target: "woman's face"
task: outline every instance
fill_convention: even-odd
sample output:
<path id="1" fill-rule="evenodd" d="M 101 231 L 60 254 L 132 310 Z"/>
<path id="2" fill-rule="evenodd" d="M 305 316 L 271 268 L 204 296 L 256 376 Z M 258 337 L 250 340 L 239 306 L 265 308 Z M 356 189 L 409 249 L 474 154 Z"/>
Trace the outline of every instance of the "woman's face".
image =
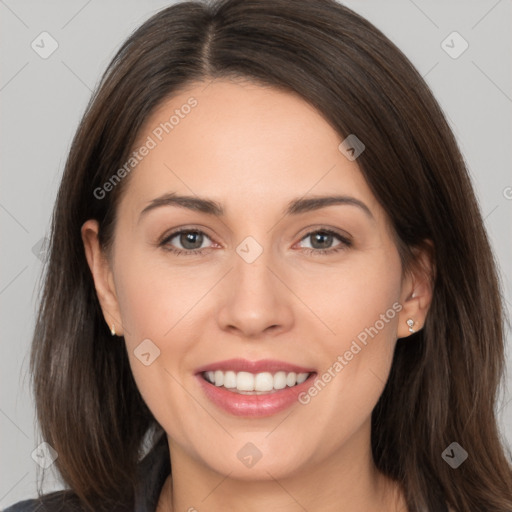
<path id="1" fill-rule="evenodd" d="M 184 457 L 203 468 L 242 479 L 279 477 L 312 470 L 316 466 L 335 463 L 346 456 L 354 461 L 369 454 L 370 416 L 388 377 L 396 338 L 408 335 L 406 321 L 414 307 L 412 280 L 404 276 L 387 217 L 370 190 L 357 165 L 337 148 L 343 140 L 315 109 L 295 95 L 248 83 L 225 80 L 196 84 L 160 106 L 145 123 L 134 148 L 144 146 L 119 204 L 112 259 L 93 274 L 105 317 L 124 337 L 133 374 L 144 400 L 169 437 L 172 455 Z M 339 196 L 340 202 L 311 203 L 312 198 Z M 308 379 L 295 387 L 294 369 Z M 170 195 L 190 197 L 189 201 L 171 202 Z M 255 382 L 260 393 L 247 392 Z M 189 233 L 172 235 L 181 228 Z"/>

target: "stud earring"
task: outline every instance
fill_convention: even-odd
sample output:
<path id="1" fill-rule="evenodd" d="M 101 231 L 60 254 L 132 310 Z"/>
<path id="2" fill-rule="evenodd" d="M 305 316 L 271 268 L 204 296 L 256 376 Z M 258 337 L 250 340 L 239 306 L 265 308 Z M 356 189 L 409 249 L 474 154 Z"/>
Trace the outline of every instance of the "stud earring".
<path id="1" fill-rule="evenodd" d="M 112 324 L 111 329 L 110 327 L 111 335 L 114 336 L 116 335 L 115 327 L 115 324 Z"/>
<path id="2" fill-rule="evenodd" d="M 414 320 L 410 318 L 406 321 L 406 322 L 409 328 L 409 332 L 412 333 L 416 332 L 413 330 Z"/>

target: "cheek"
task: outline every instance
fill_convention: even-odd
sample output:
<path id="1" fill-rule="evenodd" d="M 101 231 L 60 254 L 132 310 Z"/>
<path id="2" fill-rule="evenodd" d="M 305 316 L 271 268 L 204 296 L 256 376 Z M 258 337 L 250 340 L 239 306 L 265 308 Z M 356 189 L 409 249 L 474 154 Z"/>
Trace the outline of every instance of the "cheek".
<path id="1" fill-rule="evenodd" d="M 162 337 L 163 333 L 169 329 L 174 308 L 173 299 L 174 295 L 160 282 L 152 280 L 150 275 L 144 271 L 144 267 L 140 267 L 132 272 L 125 272 L 121 278 L 123 283 L 119 288 L 118 299 L 125 335 L 125 340 L 131 344 L 139 343 L 145 338 L 157 339 Z"/>
<path id="2" fill-rule="evenodd" d="M 382 392 L 390 370 L 395 346 L 399 314 L 402 307 L 400 300 L 402 268 L 398 254 L 390 250 L 352 260 L 349 264 L 328 279 L 316 281 L 310 288 L 313 309 L 318 312 L 324 324 L 328 326 L 331 332 L 324 328 L 325 336 L 320 337 L 317 353 L 321 355 L 322 364 L 316 382 L 302 397 L 301 402 L 315 410 L 313 415 L 320 422 L 345 426 L 349 430 L 356 429 L 371 413 Z M 326 407 L 326 403 L 337 404 L 337 407 Z"/>
<path id="3" fill-rule="evenodd" d="M 184 437 L 186 429 L 181 426 L 179 418 L 187 417 L 190 412 L 190 402 L 180 383 L 182 379 L 178 370 L 182 364 L 187 365 L 187 355 L 191 336 L 182 330 L 187 328 L 187 317 L 183 318 L 191 307 L 189 299 L 195 293 L 189 288 L 182 288 L 187 277 L 151 264 L 147 259 L 132 253 L 129 258 L 119 258 L 116 287 L 124 331 L 124 337 L 133 377 L 144 400 L 158 422 L 180 439 Z M 184 289 L 190 290 L 184 298 L 182 293 Z"/>
<path id="4" fill-rule="evenodd" d="M 191 349 L 196 344 L 197 326 L 194 315 L 200 309 L 194 308 L 209 287 L 207 276 L 191 272 L 185 268 L 171 267 L 163 258 L 152 260 L 145 254 L 133 251 L 127 256 L 120 256 L 124 252 L 119 250 L 120 255 L 116 262 L 116 291 L 124 332 L 124 337 L 132 371 L 138 387 L 146 402 L 159 420 L 172 402 L 174 410 L 187 402 L 182 387 L 176 382 L 183 380 L 180 371 L 193 365 L 189 362 Z M 166 400 L 162 401 L 164 395 Z"/>
<path id="5" fill-rule="evenodd" d="M 117 261 L 116 284 L 117 296 L 123 324 L 126 332 L 125 338 L 130 344 L 138 343 L 145 338 L 160 340 L 170 337 L 173 328 L 193 305 L 197 300 L 197 296 L 204 288 L 193 274 L 185 269 L 176 269 L 167 264 L 164 259 L 149 256 L 141 251 L 139 254 L 133 250 L 129 257 L 120 256 Z"/>
<path id="6" fill-rule="evenodd" d="M 330 353 L 348 349 L 352 340 L 357 339 L 363 343 L 377 337 L 395 339 L 398 317 L 398 312 L 402 309 L 400 304 L 402 271 L 400 258 L 394 247 L 383 247 L 378 250 L 353 255 L 345 261 L 334 271 L 325 272 L 324 270 L 303 283 L 303 296 L 307 297 L 311 308 L 326 327 L 324 340 L 328 343 Z"/>

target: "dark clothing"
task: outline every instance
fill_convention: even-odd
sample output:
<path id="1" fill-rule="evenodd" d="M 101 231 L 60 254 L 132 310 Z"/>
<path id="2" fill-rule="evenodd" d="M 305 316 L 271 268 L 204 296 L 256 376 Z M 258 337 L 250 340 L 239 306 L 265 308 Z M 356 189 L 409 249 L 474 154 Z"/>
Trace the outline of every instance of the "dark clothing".
<path id="1" fill-rule="evenodd" d="M 134 504 L 128 508 L 124 507 L 114 511 L 116 512 L 155 512 L 163 485 L 170 472 L 170 459 L 167 438 L 164 433 L 158 441 L 141 461 L 137 465 L 138 480 L 139 484 L 135 493 Z M 70 512 L 74 511 L 78 512 L 83 510 L 76 495 L 71 490 L 55 491 L 37 498 L 21 501 L 7 508 L 3 512 Z"/>
<path id="2" fill-rule="evenodd" d="M 121 509 L 114 512 L 155 512 L 163 485 L 170 472 L 170 459 L 167 438 L 164 434 L 149 452 L 138 464 L 137 468 L 139 485 L 136 491 L 134 503 L 129 509 Z M 67 512 L 84 510 L 80 507 L 79 501 L 73 491 L 58 491 L 44 495 L 40 498 L 21 501 L 3 511 L 5 512 Z M 429 512 L 449 512 L 442 500 L 436 500 L 431 506 Z"/>

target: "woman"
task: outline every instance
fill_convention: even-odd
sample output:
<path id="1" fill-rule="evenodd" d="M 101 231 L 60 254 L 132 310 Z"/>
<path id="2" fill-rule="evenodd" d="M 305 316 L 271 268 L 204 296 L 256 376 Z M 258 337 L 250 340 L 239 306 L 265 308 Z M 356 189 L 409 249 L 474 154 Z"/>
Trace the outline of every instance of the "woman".
<path id="1" fill-rule="evenodd" d="M 206 3 L 184 2 L 159 12 L 136 31 L 116 54 L 89 106 L 74 139 L 56 203 L 45 288 L 33 342 L 32 367 L 38 416 L 44 439 L 58 454 L 56 465 L 69 489 L 17 504 L 9 510 L 200 510 L 444 511 L 471 512 L 512 510 L 510 456 L 501 445 L 493 407 L 504 364 L 503 316 L 493 258 L 463 159 L 438 104 L 410 62 L 381 32 L 352 11 L 331 0 L 229 0 Z"/>

